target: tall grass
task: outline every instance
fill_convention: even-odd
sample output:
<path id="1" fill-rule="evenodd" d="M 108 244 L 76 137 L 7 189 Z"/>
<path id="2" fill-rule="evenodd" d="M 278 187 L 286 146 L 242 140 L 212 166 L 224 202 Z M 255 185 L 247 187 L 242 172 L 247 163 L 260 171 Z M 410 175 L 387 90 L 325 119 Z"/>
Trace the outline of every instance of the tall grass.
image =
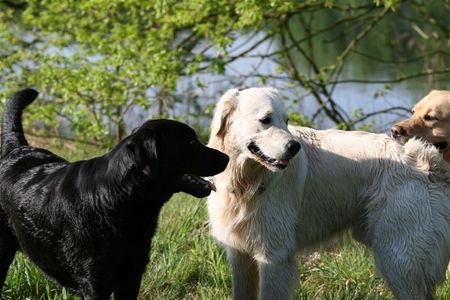
<path id="1" fill-rule="evenodd" d="M 139 299 L 226 299 L 231 297 L 231 287 L 230 268 L 226 261 L 226 253 L 209 237 L 206 210 L 205 199 L 196 199 L 185 194 L 177 194 L 164 207 L 161 213 L 157 233 L 154 237 L 150 257 L 150 262 L 143 277 Z M 349 240 L 344 242 L 343 246 L 328 250 L 320 254 L 316 253 L 306 257 L 299 257 L 298 267 L 300 274 L 299 286 L 296 291 L 296 299 L 391 299 L 392 295 L 380 278 L 376 276 L 370 251 L 355 242 Z M 19 252 L 9 271 L 3 294 L 4 299 L 80 299 L 44 275 Z M 103 152 L 103 150 L 89 148 L 73 151 L 66 149 L 62 152 L 60 148 L 52 149 L 61 152 L 62 157 L 69 157 L 73 160 L 83 157 L 92 157 Z M 450 299 L 450 280 L 443 286 L 438 289 L 438 299 Z"/>

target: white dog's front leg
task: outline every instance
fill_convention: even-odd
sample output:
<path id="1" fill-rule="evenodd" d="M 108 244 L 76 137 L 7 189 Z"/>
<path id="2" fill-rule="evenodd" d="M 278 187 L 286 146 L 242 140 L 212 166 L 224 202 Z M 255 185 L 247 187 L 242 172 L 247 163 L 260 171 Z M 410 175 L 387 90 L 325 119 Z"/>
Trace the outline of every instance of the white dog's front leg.
<path id="1" fill-rule="evenodd" d="M 258 291 L 258 269 L 256 261 L 248 254 L 228 247 L 227 251 L 228 259 L 232 269 L 232 277 L 233 299 L 244 300 L 250 300 L 257 299 Z"/>
<path id="2" fill-rule="evenodd" d="M 280 261 L 259 262 L 260 278 L 260 300 L 278 299 L 282 300 L 287 299 L 291 299 L 298 279 L 298 273 L 296 267 L 295 258 L 290 257 Z"/>

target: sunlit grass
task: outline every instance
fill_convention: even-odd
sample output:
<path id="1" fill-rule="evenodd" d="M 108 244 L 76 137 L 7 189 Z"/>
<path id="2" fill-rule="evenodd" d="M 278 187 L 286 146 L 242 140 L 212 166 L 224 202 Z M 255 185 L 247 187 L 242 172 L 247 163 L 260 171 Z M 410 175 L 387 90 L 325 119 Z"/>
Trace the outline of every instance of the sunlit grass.
<path id="1" fill-rule="evenodd" d="M 231 297 L 231 286 L 230 269 L 226 261 L 225 252 L 209 237 L 206 219 L 206 207 L 204 199 L 198 199 L 179 193 L 165 206 L 160 216 L 159 229 L 153 240 L 151 259 L 143 278 L 139 299 L 225 299 Z M 341 247 L 305 257 L 299 257 L 300 280 L 295 299 L 392 299 L 392 295 L 383 282 L 375 273 L 371 254 L 365 247 L 349 240 Z M 19 253 L 10 269 L 4 291 L 4 299 L 78 299 L 49 279 L 38 270 Z M 438 299 L 447 299 L 450 294 L 450 280 L 438 290 Z"/>

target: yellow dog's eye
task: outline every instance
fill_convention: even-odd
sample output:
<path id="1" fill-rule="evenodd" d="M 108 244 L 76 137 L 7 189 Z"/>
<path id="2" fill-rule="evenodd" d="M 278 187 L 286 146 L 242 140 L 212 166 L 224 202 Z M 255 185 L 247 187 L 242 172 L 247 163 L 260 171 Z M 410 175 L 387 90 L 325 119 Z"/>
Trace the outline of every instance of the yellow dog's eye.
<path id="1" fill-rule="evenodd" d="M 424 120 L 427 121 L 437 120 L 437 118 L 428 114 L 424 116 Z"/>

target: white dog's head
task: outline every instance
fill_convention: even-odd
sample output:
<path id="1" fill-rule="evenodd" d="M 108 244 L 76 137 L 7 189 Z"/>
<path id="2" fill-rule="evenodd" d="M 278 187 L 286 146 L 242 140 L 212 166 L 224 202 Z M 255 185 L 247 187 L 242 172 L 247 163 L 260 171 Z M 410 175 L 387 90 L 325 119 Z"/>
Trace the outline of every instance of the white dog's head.
<path id="1" fill-rule="evenodd" d="M 300 144 L 292 134 L 288 131 L 287 124 L 288 117 L 283 104 L 277 91 L 272 88 L 252 88 L 241 91 L 235 89 L 227 91 L 219 101 L 213 118 L 211 136 L 209 145 L 232 155 L 234 154 L 243 155 L 258 162 L 268 169 L 274 172 L 280 171 L 288 166 L 289 160 L 295 156 L 301 148 Z"/>

